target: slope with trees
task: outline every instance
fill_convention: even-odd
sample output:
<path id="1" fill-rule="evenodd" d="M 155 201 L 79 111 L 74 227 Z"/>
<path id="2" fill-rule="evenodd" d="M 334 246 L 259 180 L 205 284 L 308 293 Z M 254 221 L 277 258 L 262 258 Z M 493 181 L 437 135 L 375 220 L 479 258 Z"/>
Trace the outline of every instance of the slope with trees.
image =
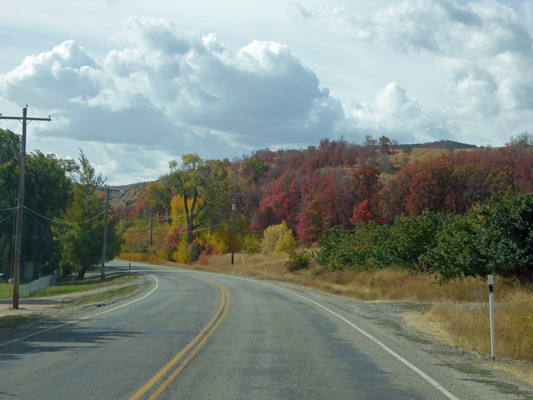
<path id="1" fill-rule="evenodd" d="M 477 148 L 437 150 L 439 156 L 410 163 L 411 151 L 405 147 L 399 155 L 397 144 L 384 136 L 376 140 L 368 135 L 361 145 L 324 139 L 318 145 L 299 150 L 261 150 L 239 160 L 219 164 L 223 171 L 218 178 L 204 180 L 195 178 L 196 168 L 215 162 L 188 155 L 179 167 L 174 162 L 170 174 L 149 185 L 143 196 L 135 205 L 142 215 L 157 215 L 159 234 L 155 247 L 171 244 L 173 251 L 166 251 L 163 258 L 171 258 L 177 246 L 190 253 L 193 243 L 205 254 L 229 251 L 230 221 L 214 217 L 230 209 L 228 197 L 216 212 L 197 213 L 199 208 L 210 209 L 209 200 L 230 190 L 225 179 L 231 177 L 231 190 L 235 195 L 233 200 L 238 206 L 237 248 L 254 248 L 266 228 L 283 223 L 292 231 L 300 242 L 313 243 L 327 237 L 336 228 L 354 238 L 361 238 L 357 257 L 369 260 L 366 265 L 404 265 L 428 269 L 428 250 L 436 245 L 436 236 L 454 217 L 468 214 L 473 207 L 497 194 L 503 195 L 508 192 L 517 195 L 530 192 L 533 184 L 531 135 L 525 134 L 512 139 L 502 148 Z M 395 245 L 392 251 L 373 253 L 363 244 L 381 241 L 394 241 Z M 134 248 L 134 233 L 130 228 L 130 248 Z M 176 213 L 183 214 L 179 223 L 175 222 Z M 134 225 L 135 216 L 130 215 L 128 224 Z M 219 187 L 213 185 L 213 179 L 220 179 Z M 176 208 L 177 195 L 182 205 Z M 145 232 L 136 238 L 147 237 Z M 355 224 L 357 233 L 352 233 Z"/>

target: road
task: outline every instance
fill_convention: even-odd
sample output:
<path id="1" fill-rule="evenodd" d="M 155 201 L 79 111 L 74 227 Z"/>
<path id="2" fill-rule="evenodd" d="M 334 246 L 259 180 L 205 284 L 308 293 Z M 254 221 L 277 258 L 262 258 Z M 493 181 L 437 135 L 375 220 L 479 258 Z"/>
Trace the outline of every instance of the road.
<path id="1" fill-rule="evenodd" d="M 137 274 L 142 274 L 147 282 L 142 292 L 134 297 L 103 307 L 91 308 L 89 313 L 42 321 L 17 335 L 0 338 L 0 399 L 337 399 L 453 399 L 522 398 L 496 392 L 493 385 L 480 383 L 454 366 L 458 355 L 426 351 L 435 344 L 407 340 L 394 329 L 383 325 L 382 311 L 368 309 L 363 304 L 279 283 L 223 275 L 136 264 L 131 269 Z M 117 267 L 124 268 L 124 263 L 112 262 Z"/>

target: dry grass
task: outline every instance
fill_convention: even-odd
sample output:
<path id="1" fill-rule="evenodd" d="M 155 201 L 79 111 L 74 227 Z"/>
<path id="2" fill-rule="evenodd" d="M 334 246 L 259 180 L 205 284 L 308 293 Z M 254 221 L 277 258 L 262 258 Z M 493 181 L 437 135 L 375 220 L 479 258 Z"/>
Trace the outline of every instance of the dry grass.
<path id="1" fill-rule="evenodd" d="M 288 260 L 288 254 L 266 255 L 259 254 L 251 255 L 239 253 L 234 255 L 234 265 L 231 264 L 231 255 L 210 256 L 205 265 L 195 264 L 185 266 L 193 269 L 221 273 L 246 275 L 264 280 L 266 266 L 267 279 L 281 281 L 312 288 L 333 294 L 365 301 L 398 301 L 431 303 L 430 307 L 422 314 L 406 315 L 406 321 L 450 344 L 490 355 L 490 338 L 487 284 L 485 280 L 472 278 L 452 281 L 441 285 L 435 276 L 414 273 L 404 270 L 389 269 L 359 272 L 351 271 L 324 271 L 316 267 L 290 273 L 284 263 Z M 533 288 L 523 286 L 516 282 L 496 279 L 495 285 L 496 355 L 533 362 Z"/>
<path id="2" fill-rule="evenodd" d="M 531 288 L 523 287 L 517 285 L 513 287 L 501 288 L 495 294 L 495 303 L 494 312 L 495 316 L 496 356 L 505 357 L 533 362 L 533 292 Z M 433 305 L 425 315 L 427 319 L 440 327 L 447 335 L 447 341 L 456 346 L 487 354 L 491 352 L 489 309 L 488 302 L 472 305 L 451 304 L 447 303 Z"/>

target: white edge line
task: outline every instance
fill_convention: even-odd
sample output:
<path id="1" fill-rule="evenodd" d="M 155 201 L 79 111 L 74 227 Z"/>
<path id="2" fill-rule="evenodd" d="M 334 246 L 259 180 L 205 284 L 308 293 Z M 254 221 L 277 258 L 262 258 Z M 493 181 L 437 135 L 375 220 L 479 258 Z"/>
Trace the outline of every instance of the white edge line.
<path id="1" fill-rule="evenodd" d="M 71 324 L 91 318 L 103 315 L 133 304 L 146 298 L 152 294 L 157 290 L 159 282 L 155 276 L 148 274 L 150 276 L 155 280 L 156 284 L 152 290 L 142 297 L 121 305 L 108 310 L 93 314 L 74 320 L 42 330 L 33 333 L 26 336 L 3 343 L 0 344 L 0 348 L 1 347 L 24 340 L 31 337 Z"/>
<path id="2" fill-rule="evenodd" d="M 421 370 L 395 352 L 383 343 L 350 321 L 340 315 L 320 304 L 310 299 L 284 288 L 267 283 L 261 282 L 262 284 L 280 289 L 305 300 L 330 313 L 343 321 L 363 335 L 365 336 L 375 343 L 412 370 L 438 390 L 450 400 L 460 400 L 448 391 L 440 384 Z"/>
<path id="3" fill-rule="evenodd" d="M 380 341 L 350 321 L 324 306 L 306 297 L 289 290 L 276 285 L 256 280 L 228 275 L 223 275 L 226 277 L 245 280 L 250 282 L 254 282 L 273 287 L 291 294 L 311 303 L 333 315 L 340 319 L 356 330 L 360 333 L 365 336 L 398 360 L 409 368 L 442 393 L 446 397 L 451 400 L 460 400 L 452 394 L 436 381 L 417 367 L 402 357 Z"/>

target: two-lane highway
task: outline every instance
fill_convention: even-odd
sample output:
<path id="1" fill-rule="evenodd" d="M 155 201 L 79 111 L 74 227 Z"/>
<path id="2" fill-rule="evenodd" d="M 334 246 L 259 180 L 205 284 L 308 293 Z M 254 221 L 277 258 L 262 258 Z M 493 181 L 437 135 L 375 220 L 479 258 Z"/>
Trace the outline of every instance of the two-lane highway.
<path id="1" fill-rule="evenodd" d="M 486 392 L 456 379 L 449 368 L 439 366 L 439 360 L 414 360 L 409 349 L 394 349 L 394 343 L 363 321 L 352 311 L 337 307 L 326 296 L 278 284 L 223 275 L 152 266 L 136 265 L 133 270 L 144 275 L 149 283 L 137 297 L 64 321 L 48 320 L 16 337 L 3 337 L 0 342 L 0 398 L 13 399 L 358 399 L 425 399 L 486 398 Z M 117 267 L 125 263 L 113 262 Z"/>

